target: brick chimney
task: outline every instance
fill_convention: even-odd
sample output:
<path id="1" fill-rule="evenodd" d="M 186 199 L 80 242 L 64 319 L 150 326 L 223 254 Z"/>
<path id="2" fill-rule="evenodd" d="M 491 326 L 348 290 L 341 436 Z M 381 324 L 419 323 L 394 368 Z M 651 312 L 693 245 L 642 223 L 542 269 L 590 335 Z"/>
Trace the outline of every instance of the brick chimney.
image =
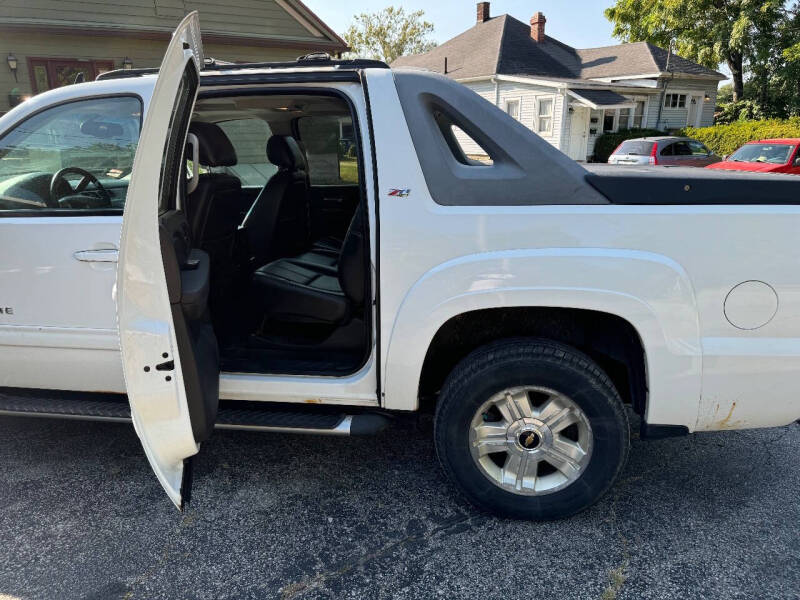
<path id="1" fill-rule="evenodd" d="M 537 42 L 543 42 L 545 39 L 545 30 L 546 18 L 542 12 L 536 12 L 530 20 L 531 32 L 531 37 Z"/>
<path id="2" fill-rule="evenodd" d="M 482 23 L 488 21 L 490 18 L 490 2 L 477 2 L 477 23 Z"/>

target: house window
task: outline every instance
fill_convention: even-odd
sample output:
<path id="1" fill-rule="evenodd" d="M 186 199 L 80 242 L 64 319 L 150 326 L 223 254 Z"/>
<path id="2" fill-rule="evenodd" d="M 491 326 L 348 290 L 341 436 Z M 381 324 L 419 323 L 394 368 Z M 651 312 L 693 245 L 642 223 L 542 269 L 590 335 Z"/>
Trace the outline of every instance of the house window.
<path id="1" fill-rule="evenodd" d="M 615 131 L 615 123 L 616 111 L 613 109 L 606 109 L 603 114 L 603 132 L 611 132 Z"/>
<path id="2" fill-rule="evenodd" d="M 513 100 L 507 100 L 505 104 L 505 110 L 510 116 L 516 120 L 519 120 L 520 114 L 520 99 L 515 99 Z"/>
<path id="3" fill-rule="evenodd" d="M 634 109 L 632 123 L 632 128 L 641 128 L 643 124 L 644 113 L 645 105 L 645 101 L 637 101 Z"/>
<path id="4" fill-rule="evenodd" d="M 629 129 L 630 113 L 630 108 L 621 108 L 619 111 L 618 129 Z"/>
<path id="5" fill-rule="evenodd" d="M 541 98 L 538 102 L 538 108 L 537 112 L 538 118 L 537 132 L 541 134 L 552 134 L 552 127 L 554 102 L 552 98 Z"/>
<path id="6" fill-rule="evenodd" d="M 686 104 L 687 94 L 665 94 L 664 104 L 664 108 L 685 108 Z"/>

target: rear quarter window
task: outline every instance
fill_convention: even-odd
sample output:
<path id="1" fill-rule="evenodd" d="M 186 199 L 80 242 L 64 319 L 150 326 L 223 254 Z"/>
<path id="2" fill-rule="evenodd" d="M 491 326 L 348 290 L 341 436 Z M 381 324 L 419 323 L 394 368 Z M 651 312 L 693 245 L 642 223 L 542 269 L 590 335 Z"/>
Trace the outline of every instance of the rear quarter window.
<path id="1" fill-rule="evenodd" d="M 298 119 L 297 124 L 300 140 L 304 146 L 308 167 L 309 178 L 311 185 L 352 185 L 358 183 L 358 158 L 355 130 L 350 116 L 306 116 Z"/>

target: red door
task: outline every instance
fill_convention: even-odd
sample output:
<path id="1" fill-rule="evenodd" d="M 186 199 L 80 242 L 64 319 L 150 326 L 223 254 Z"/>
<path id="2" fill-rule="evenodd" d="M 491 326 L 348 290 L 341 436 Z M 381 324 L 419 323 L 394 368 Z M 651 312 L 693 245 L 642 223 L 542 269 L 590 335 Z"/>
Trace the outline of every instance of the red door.
<path id="1" fill-rule="evenodd" d="M 97 75 L 114 68 L 114 63 L 110 60 L 89 60 L 63 59 L 30 58 L 29 63 L 32 88 L 35 94 L 51 89 L 75 83 L 77 75 L 82 73 L 85 81 L 94 80 Z"/>

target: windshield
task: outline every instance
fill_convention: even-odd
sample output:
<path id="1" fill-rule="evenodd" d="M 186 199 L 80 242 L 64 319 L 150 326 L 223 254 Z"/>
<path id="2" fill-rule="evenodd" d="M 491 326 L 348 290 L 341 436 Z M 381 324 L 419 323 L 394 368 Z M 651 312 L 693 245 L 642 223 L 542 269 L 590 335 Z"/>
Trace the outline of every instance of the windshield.
<path id="1" fill-rule="evenodd" d="M 615 153 L 616 154 L 624 154 L 642 156 L 650 156 L 654 142 L 639 140 L 627 140 L 622 143 Z"/>
<path id="2" fill-rule="evenodd" d="M 736 162 L 747 162 L 777 164 L 785 164 L 788 160 L 793 149 L 793 146 L 785 144 L 747 144 L 738 149 L 730 156 L 728 160 Z"/>

